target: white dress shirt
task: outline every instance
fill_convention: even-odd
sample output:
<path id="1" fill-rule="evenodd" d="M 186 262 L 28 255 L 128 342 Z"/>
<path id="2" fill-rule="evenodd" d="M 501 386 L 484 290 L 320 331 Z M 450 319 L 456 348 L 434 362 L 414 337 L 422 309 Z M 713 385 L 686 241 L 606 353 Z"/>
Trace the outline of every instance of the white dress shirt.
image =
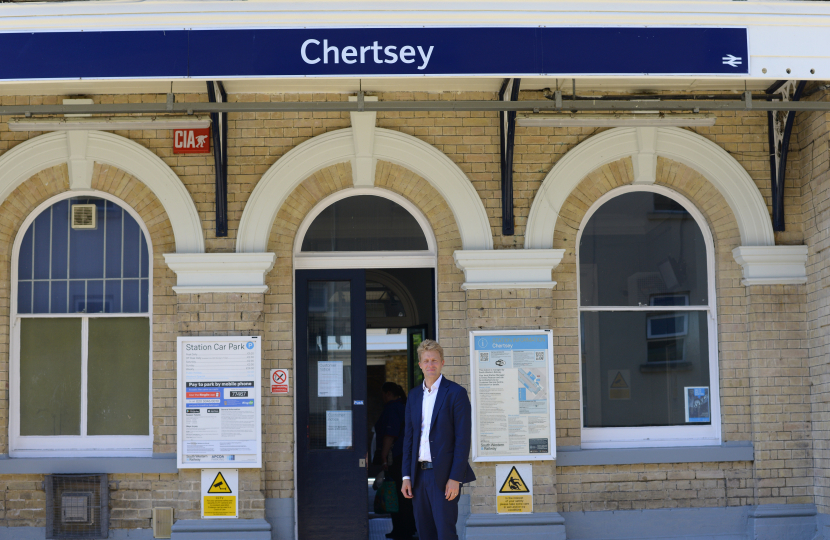
<path id="1" fill-rule="evenodd" d="M 427 388 L 425 382 L 422 384 L 423 392 L 422 409 L 421 432 L 418 459 L 419 462 L 432 462 L 429 440 L 429 437 L 434 407 L 439 389 L 443 377 L 441 374 L 431 388 Z M 403 476 L 402 479 L 410 479 L 410 476 Z"/>

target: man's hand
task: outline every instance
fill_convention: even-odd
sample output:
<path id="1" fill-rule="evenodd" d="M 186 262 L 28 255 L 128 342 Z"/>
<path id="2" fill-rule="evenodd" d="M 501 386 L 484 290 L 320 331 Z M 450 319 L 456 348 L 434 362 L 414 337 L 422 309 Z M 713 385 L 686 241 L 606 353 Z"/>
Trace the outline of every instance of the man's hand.
<path id="1" fill-rule="evenodd" d="M 401 491 L 405 498 L 409 499 L 413 498 L 412 489 L 411 483 L 409 479 L 404 479 L 402 482 L 402 486 Z"/>
<path id="2" fill-rule="evenodd" d="M 451 501 L 456 498 L 459 494 L 460 490 L 460 483 L 457 481 L 449 479 L 446 486 L 445 491 L 445 496 L 448 501 Z"/>

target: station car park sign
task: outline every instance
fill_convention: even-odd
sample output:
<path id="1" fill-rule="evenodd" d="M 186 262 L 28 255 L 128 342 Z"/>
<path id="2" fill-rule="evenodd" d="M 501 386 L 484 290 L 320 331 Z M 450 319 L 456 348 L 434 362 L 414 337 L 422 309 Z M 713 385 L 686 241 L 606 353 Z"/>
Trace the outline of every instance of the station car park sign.
<path id="1" fill-rule="evenodd" d="M 179 78 L 226 79 L 256 77 L 408 76 L 486 75 L 504 77 L 514 76 L 597 75 L 680 75 L 741 76 L 749 74 L 748 28 L 688 27 L 460 27 L 336 28 L 203 29 L 118 31 L 27 32 L 0 34 L 0 47 L 4 52 L 4 60 L 0 65 L 0 80 Z"/>

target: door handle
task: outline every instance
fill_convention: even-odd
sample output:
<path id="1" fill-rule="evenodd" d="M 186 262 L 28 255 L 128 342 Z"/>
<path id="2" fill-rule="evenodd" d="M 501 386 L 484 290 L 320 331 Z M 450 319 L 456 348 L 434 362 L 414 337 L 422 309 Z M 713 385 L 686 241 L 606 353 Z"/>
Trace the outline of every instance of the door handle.
<path id="1" fill-rule="evenodd" d="M 360 460 L 359 458 L 359 467 L 361 468 L 365 468 L 366 466 L 366 459 L 361 458 Z"/>

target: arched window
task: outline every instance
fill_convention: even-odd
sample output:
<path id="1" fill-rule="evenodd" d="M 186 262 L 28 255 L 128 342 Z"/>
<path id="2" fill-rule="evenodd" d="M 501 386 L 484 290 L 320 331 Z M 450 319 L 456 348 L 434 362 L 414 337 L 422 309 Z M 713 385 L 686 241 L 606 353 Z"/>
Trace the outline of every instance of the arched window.
<path id="1" fill-rule="evenodd" d="M 430 224 L 413 204 L 395 193 L 377 188 L 354 188 L 340 191 L 321 201 L 315 209 L 307 215 L 298 231 L 294 246 L 295 268 L 300 269 L 322 268 L 350 268 L 435 267 L 437 247 Z"/>
<path id="2" fill-rule="evenodd" d="M 578 240 L 582 417 L 582 447 L 643 446 L 717 444 L 720 440 L 713 251 L 712 239 L 702 218 L 692 205 L 667 189 L 630 187 L 611 191 L 594 205 L 583 223 Z"/>
<path id="3" fill-rule="evenodd" d="M 13 292 L 13 372 L 11 434 L 11 453 L 21 455 L 65 453 L 76 455 L 142 454 L 152 451 L 150 399 L 150 313 L 151 257 L 147 234 L 134 212 L 110 198 L 64 195 L 43 205 L 25 221 L 15 245 Z"/>

